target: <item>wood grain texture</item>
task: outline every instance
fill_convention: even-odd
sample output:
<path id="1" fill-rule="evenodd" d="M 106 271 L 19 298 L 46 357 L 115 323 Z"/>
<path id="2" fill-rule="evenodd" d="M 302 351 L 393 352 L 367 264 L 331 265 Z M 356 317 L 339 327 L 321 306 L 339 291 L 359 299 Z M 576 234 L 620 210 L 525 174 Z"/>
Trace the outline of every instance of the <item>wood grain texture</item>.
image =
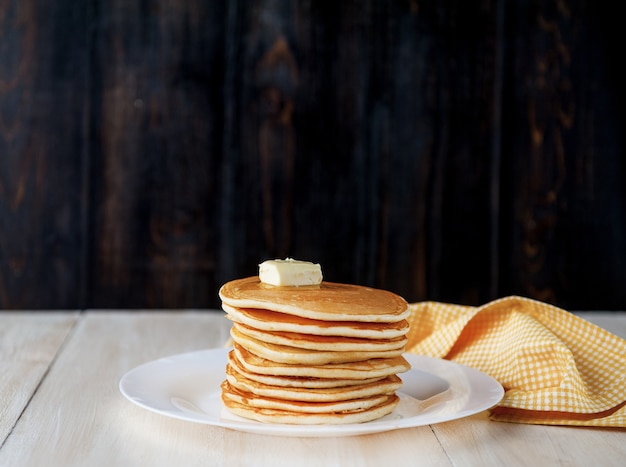
<path id="1" fill-rule="evenodd" d="M 31 349 L 31 359 L 41 358 L 45 376 L 38 386 L 18 384 L 9 393 L 0 385 L 1 401 L 9 394 L 13 400 L 27 401 L 23 412 L 8 436 L 0 437 L 0 466 L 75 466 L 148 465 L 155 467 L 177 465 L 375 466 L 454 465 L 585 465 L 620 466 L 626 453 L 626 432 L 620 429 L 544 426 L 493 422 L 488 420 L 486 412 L 444 423 L 371 435 L 342 438 L 289 438 L 249 434 L 175 419 L 154 413 L 132 404 L 119 393 L 118 381 L 127 371 L 145 362 L 180 353 L 220 346 L 226 341 L 231 324 L 222 313 L 206 311 L 146 312 L 135 310 L 112 312 L 89 310 L 79 315 L 39 313 L 0 314 L 0 362 L 4 365 L 6 357 L 14 357 L 16 349 Z M 591 311 L 579 315 L 622 337 L 626 337 L 626 314 Z M 10 372 L 16 381 L 28 380 L 32 368 L 20 361 L 21 367 Z M 54 358 L 49 359 L 53 335 L 64 344 Z M 60 318 L 67 324 L 75 323 L 71 333 L 62 330 Z M 5 429 L 5 419 L 1 417 L 0 428 Z"/>
<path id="2" fill-rule="evenodd" d="M 217 346 L 226 341 L 230 324 L 221 313 L 96 313 L 89 313 L 80 321 L 75 332 L 11 434 L 0 450 L 0 464 L 34 466 L 44 464 L 53 466 L 144 465 L 295 465 L 327 465 L 331 466 L 358 465 L 380 465 L 389 455 L 401 453 L 404 459 L 422 458 L 433 464 L 447 463 L 447 458 L 429 427 L 420 427 L 392 437 L 388 435 L 347 438 L 291 438 L 287 444 L 284 438 L 253 435 L 173 419 L 152 413 L 130 403 L 119 394 L 117 383 L 125 372 L 144 362 L 174 354 Z"/>
<path id="3" fill-rule="evenodd" d="M 582 466 L 591 461 L 608 466 L 619 466 L 622 461 L 619 452 L 626 436 L 623 430 L 585 430 L 583 435 L 571 427 L 524 425 L 489 421 L 486 412 L 468 418 L 432 426 L 434 430 L 451 459 L 462 459 L 461 464 L 473 466 L 494 465 L 567 465 Z M 594 452 L 593 456 L 589 457 L 591 446 Z"/>
<path id="4" fill-rule="evenodd" d="M 96 313 L 89 312 L 78 324 L 75 331 L 8 439 L 0 448 L 0 465 L 39 466 L 87 466 L 134 465 L 168 466 L 175 465 L 237 465 L 318 466 L 378 465 L 392 455 L 401 455 L 400 460 L 420 458 L 437 465 L 448 465 L 446 455 L 428 426 L 403 431 L 396 436 L 389 435 L 346 438 L 292 438 L 286 443 L 284 438 L 249 434 L 164 417 L 136 406 L 122 397 L 116 384 L 125 372 L 144 362 L 179 353 L 219 346 L 227 339 L 230 322 L 220 313 Z"/>
<path id="5" fill-rule="evenodd" d="M 512 67 L 505 94 L 508 121 L 504 123 L 503 153 L 512 155 L 506 159 L 503 178 L 511 182 L 502 188 L 508 218 L 503 224 L 504 251 L 509 251 L 500 260 L 511 262 L 503 268 L 503 293 L 513 292 L 576 309 L 619 308 L 626 300 L 621 284 L 626 276 L 626 266 L 621 259 L 624 255 L 624 167 L 623 146 L 614 142 L 624 123 L 619 116 L 624 94 L 618 82 L 625 76 L 611 63 L 612 39 L 618 28 L 608 12 L 593 2 L 566 3 L 517 5 L 508 12 L 508 30 L 512 37 L 510 53 Z"/>
<path id="6" fill-rule="evenodd" d="M 217 2 L 141 2 L 109 1 L 99 3 L 97 27 L 94 34 L 92 113 L 93 162 L 92 167 L 92 221 L 90 258 L 92 303 L 102 307 L 119 307 L 125 304 L 135 307 L 171 307 L 204 303 L 214 301 L 217 235 L 217 195 L 221 142 L 222 31 L 223 8 Z"/>
<path id="7" fill-rule="evenodd" d="M 7 312 L 0 315 L 0 446 L 3 444 L 44 377 L 51 363 L 55 358 L 77 319 L 78 313 L 32 313 L 27 315 L 19 312 Z"/>
<path id="8" fill-rule="evenodd" d="M 198 0 L 97 1 L 71 7 L 58 0 L 47 2 L 6 0 L 0 9 L 0 308 L 218 308 L 217 288 L 226 280 L 255 274 L 261 260 L 289 256 L 321 262 L 326 279 L 387 288 L 411 301 L 434 300 L 476 305 L 510 294 L 524 295 L 570 309 L 623 309 L 625 304 L 626 193 L 623 134 L 624 72 L 619 65 L 619 17 L 587 0 L 556 2 L 485 0 L 478 3 L 425 1 L 361 2 L 260 1 L 203 2 Z"/>
<path id="9" fill-rule="evenodd" d="M 0 56 L 0 308 L 68 308 L 81 306 L 85 299 L 82 261 L 85 233 L 83 226 L 83 188 L 88 181 L 84 178 L 83 128 L 87 72 L 87 53 L 83 46 L 87 38 L 86 11 L 82 5 L 74 7 L 63 2 L 26 1 L 0 3 Z"/>
<path id="10" fill-rule="evenodd" d="M 223 318 L 219 313 L 157 314 L 135 313 L 131 320 L 119 314 L 95 312 L 80 320 L 71 340 L 66 343 L 64 351 L 48 374 L 48 378 L 42 383 L 0 452 L 0 465 L 133 465 L 147 463 L 157 465 L 160 461 L 170 465 L 177 464 L 189 442 L 196 443 L 192 455 L 197 455 L 212 433 L 202 426 L 177 422 L 168 427 L 167 420 L 135 407 L 122 397 L 118 389 L 119 380 L 125 372 L 144 362 L 178 353 L 201 349 L 226 340 L 226 330 L 214 325 L 216 319 Z M 150 436 L 154 428 L 164 436 L 159 441 Z M 207 452 L 209 464 L 219 462 Z M 165 443 L 167 449 L 155 449 L 160 443 Z M 159 426 L 159 419 L 167 424 Z"/>

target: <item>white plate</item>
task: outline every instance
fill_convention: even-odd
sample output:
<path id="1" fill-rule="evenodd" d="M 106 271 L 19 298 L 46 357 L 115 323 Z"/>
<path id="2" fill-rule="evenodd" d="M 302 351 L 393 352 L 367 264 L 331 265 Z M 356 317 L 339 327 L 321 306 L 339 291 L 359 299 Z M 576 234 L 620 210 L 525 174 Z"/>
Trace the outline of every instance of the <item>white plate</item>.
<path id="1" fill-rule="evenodd" d="M 502 387 L 496 380 L 474 369 L 442 359 L 404 354 L 413 367 L 410 371 L 400 374 L 404 384 L 398 393 L 401 401 L 392 413 L 377 420 L 359 424 L 337 425 L 301 425 L 269 424 L 248 420 L 230 413 L 222 403 L 220 385 L 225 378 L 225 371 L 228 349 L 212 349 L 181 354 L 153 361 L 139 366 L 125 374 L 120 380 L 119 387 L 123 395 L 132 402 L 148 410 L 174 418 L 252 433 L 271 435 L 307 437 L 334 437 L 359 435 L 432 424 L 462 418 L 493 407 L 502 399 L 504 392 Z"/>

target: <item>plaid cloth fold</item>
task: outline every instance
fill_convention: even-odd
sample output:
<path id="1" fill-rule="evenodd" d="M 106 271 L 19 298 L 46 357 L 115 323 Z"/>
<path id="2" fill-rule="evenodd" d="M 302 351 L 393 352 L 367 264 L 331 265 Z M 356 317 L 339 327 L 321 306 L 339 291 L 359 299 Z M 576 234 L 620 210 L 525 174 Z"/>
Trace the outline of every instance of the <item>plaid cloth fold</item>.
<path id="1" fill-rule="evenodd" d="M 497 379 L 505 388 L 505 395 L 501 403 L 489 412 L 492 420 L 534 424 L 626 427 L 626 341 L 595 325 L 560 308 L 523 297 L 510 296 L 476 307 L 430 302 L 412 303 L 407 348 L 408 352 L 448 359 L 477 369 Z"/>

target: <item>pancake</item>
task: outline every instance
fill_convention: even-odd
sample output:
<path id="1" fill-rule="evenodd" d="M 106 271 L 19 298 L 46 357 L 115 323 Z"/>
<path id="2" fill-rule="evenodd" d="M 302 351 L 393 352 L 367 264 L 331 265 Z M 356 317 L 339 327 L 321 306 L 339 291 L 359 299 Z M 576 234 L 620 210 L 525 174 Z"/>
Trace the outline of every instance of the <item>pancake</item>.
<path id="1" fill-rule="evenodd" d="M 389 394 L 378 395 L 355 399 L 330 402 L 308 402 L 280 399 L 265 397 L 242 391 L 231 385 L 228 381 L 224 381 L 221 386 L 223 396 L 234 402 L 246 405 L 252 408 L 262 408 L 269 409 L 286 410 L 298 413 L 323 413 L 362 410 L 371 408 L 380 404 L 388 400 Z"/>
<path id="2" fill-rule="evenodd" d="M 245 324 L 260 330 L 272 331 L 295 332 L 305 334 L 377 339 L 391 339 L 406 335 L 410 326 L 406 319 L 392 323 L 347 321 L 327 321 L 305 318 L 299 316 L 263 309 L 243 308 L 233 307 L 223 303 L 222 308 L 227 313 L 227 317 L 234 322 Z"/>
<path id="3" fill-rule="evenodd" d="M 332 363 L 340 363 L 361 361 L 376 358 L 390 358 L 403 355 L 404 347 L 392 350 L 370 351 L 335 351 L 325 350 L 319 351 L 288 346 L 264 342 L 239 332 L 239 331 L 234 325 L 230 332 L 233 341 L 258 356 L 275 362 L 292 364 L 315 365 L 322 365 Z"/>
<path id="4" fill-rule="evenodd" d="M 390 323 L 405 320 L 409 315 L 409 306 L 405 299 L 389 291 L 356 285 L 324 282 L 318 285 L 304 286 L 275 286 L 262 283 L 257 275 L 227 282 L 219 289 L 219 296 L 222 302 L 232 307 L 265 309 L 317 320 L 333 321 L 383 322 Z"/>
<path id="5" fill-rule="evenodd" d="M 320 264 L 287 259 L 268 260 L 259 265 L 259 276 L 233 280 L 222 285 L 219 294 L 226 317 L 233 322 L 230 333 L 233 349 L 229 352 L 221 392 L 222 401 L 229 411 L 242 417 L 266 423 L 309 424 L 330 424 L 361 423 L 377 419 L 392 412 L 399 402 L 396 392 L 403 384 L 398 374 L 410 370 L 410 365 L 403 355 L 407 341 L 409 306 L 405 299 L 389 291 L 362 286 L 323 281 Z"/>
<path id="6" fill-rule="evenodd" d="M 294 364 L 286 364 L 272 361 L 260 357 L 235 344 L 233 351 L 242 367 L 251 372 L 266 375 L 321 378 L 363 379 L 382 377 L 405 372 L 410 369 L 410 363 L 402 356 L 387 358 L 372 359 L 356 362 L 349 362 L 321 365 L 309 365 L 305 366 Z"/>
<path id="7" fill-rule="evenodd" d="M 392 393 L 401 387 L 402 383 L 401 379 L 395 375 L 388 376 L 382 380 L 371 383 L 342 387 L 318 389 L 285 387 L 268 385 L 251 380 L 234 370 L 232 366 L 226 365 L 226 379 L 230 385 L 242 391 L 265 397 L 305 402 L 335 402 Z"/>
<path id="8" fill-rule="evenodd" d="M 242 417 L 265 423 L 273 423 L 307 425 L 318 425 L 322 424 L 335 425 L 343 424 L 362 423 L 378 419 L 392 412 L 399 402 L 399 397 L 396 395 L 389 395 L 385 402 L 370 408 L 347 411 L 323 413 L 306 413 L 272 409 L 251 407 L 248 405 L 242 404 L 222 395 L 222 400 L 225 406 L 233 413 Z"/>
<path id="9" fill-rule="evenodd" d="M 268 343 L 312 350 L 323 351 L 345 352 L 356 351 L 382 351 L 399 349 L 403 349 L 408 339 L 403 336 L 391 339 L 367 339 L 336 336 L 319 336 L 298 333 L 277 331 L 262 331 L 241 323 L 234 323 L 234 327 L 243 335 Z"/>
<path id="10" fill-rule="evenodd" d="M 304 388 L 313 388 L 317 389 L 356 385 L 375 382 L 382 379 L 387 375 L 362 379 L 326 378 L 299 376 L 282 376 L 268 375 L 252 372 L 246 369 L 237 358 L 234 350 L 231 350 L 228 355 L 228 362 L 234 370 L 251 380 L 268 385 Z"/>

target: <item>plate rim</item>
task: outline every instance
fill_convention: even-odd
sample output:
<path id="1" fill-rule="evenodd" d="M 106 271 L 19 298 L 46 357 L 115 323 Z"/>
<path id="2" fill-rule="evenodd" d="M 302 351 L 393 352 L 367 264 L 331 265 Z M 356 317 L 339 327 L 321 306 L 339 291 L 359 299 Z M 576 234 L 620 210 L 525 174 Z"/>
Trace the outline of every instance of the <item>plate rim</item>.
<path id="1" fill-rule="evenodd" d="M 435 417 L 428 421 L 420 421 L 422 414 L 399 419 L 385 420 L 380 419 L 357 424 L 323 425 L 299 425 L 263 423 L 238 417 L 231 419 L 204 417 L 192 417 L 190 413 L 180 409 L 170 400 L 170 406 L 167 410 L 161 409 L 138 395 L 137 391 L 129 388 L 129 383 L 139 374 L 153 367 L 172 365 L 181 360 L 195 360 L 208 357 L 221 358 L 225 369 L 228 353 L 232 347 L 219 347 L 202 349 L 174 354 L 142 363 L 125 372 L 120 379 L 118 385 L 119 391 L 127 400 L 144 409 L 167 417 L 190 422 L 220 427 L 248 433 L 296 437 L 356 436 L 436 424 L 459 419 L 476 414 L 494 407 L 502 400 L 505 391 L 501 384 L 494 378 L 474 368 L 449 360 L 406 352 L 403 356 L 408 360 L 412 367 L 408 372 L 421 371 L 442 379 L 450 384 L 453 389 L 462 390 L 440 374 L 415 366 L 440 367 L 460 370 L 470 383 L 470 395 L 479 383 L 489 385 L 488 391 L 482 391 L 484 400 L 470 410 L 453 412 L 441 417 Z M 408 397 L 401 389 L 396 392 L 402 397 Z M 216 398 L 224 410 L 225 408 L 220 398 Z"/>

